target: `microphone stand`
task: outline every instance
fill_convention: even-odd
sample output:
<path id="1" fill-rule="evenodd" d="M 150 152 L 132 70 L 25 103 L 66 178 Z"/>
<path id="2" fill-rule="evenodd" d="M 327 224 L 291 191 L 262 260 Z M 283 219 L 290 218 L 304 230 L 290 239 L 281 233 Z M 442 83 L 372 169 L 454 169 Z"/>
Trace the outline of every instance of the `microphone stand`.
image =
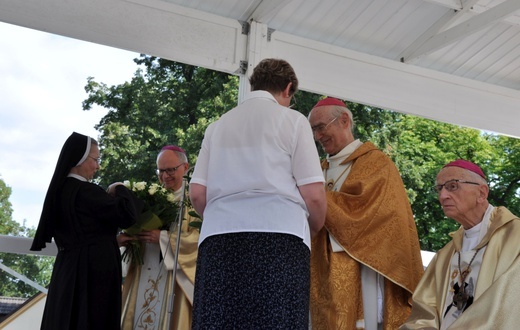
<path id="1" fill-rule="evenodd" d="M 175 230 L 177 231 L 175 241 L 176 239 L 175 246 L 174 257 L 172 275 L 170 279 L 170 283 L 171 291 L 169 294 L 168 313 L 168 318 L 167 325 L 169 329 L 172 316 L 174 306 L 175 290 L 175 284 L 177 267 L 179 250 L 181 238 L 182 227 L 182 223 L 184 215 L 184 206 L 185 202 L 186 186 L 188 182 L 185 176 L 183 182 L 182 188 L 182 192 L 180 197 L 179 206 L 178 221 L 171 224 L 170 229 L 170 233 Z M 177 225 L 177 229 L 174 229 L 175 225 Z M 170 238 L 171 241 L 171 235 Z"/>

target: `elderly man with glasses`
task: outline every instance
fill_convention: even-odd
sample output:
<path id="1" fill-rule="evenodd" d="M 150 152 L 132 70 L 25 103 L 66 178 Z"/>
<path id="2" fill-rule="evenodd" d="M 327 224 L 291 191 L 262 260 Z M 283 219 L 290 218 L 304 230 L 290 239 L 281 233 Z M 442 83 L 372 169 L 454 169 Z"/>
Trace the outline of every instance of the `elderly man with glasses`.
<path id="1" fill-rule="evenodd" d="M 353 133 L 354 122 L 350 111 L 342 101 L 334 98 L 327 98 L 318 102 L 310 112 L 309 119 L 314 136 L 328 155 L 322 166 L 326 182 L 328 207 L 325 225 L 312 241 L 311 264 L 311 314 L 313 329 L 396 329 L 406 320 L 411 310 L 411 296 L 423 272 L 417 233 L 413 215 L 401 177 L 392 160 L 373 144 L 355 139 Z"/>
<path id="2" fill-rule="evenodd" d="M 504 207 L 495 207 L 488 202 L 489 187 L 484 173 L 480 167 L 471 162 L 459 159 L 444 166 L 438 174 L 434 188 L 442 208 L 446 216 L 458 222 L 461 226 L 457 231 L 451 234 L 452 240 L 438 252 L 429 265 L 413 296 L 412 314 L 400 329 L 517 329 L 520 323 L 520 308 L 518 302 L 520 291 L 520 219 Z"/>
<path id="3" fill-rule="evenodd" d="M 138 236 L 145 246 L 142 266 L 132 263 L 125 279 L 123 293 L 123 306 L 122 329 L 150 328 L 171 329 L 191 329 L 193 295 L 199 233 L 197 229 L 189 227 L 190 217 L 186 207 L 183 218 L 177 265 L 173 265 L 177 239 L 177 230 L 172 231 L 157 229 L 141 232 Z M 163 147 L 157 157 L 157 167 L 156 172 L 159 182 L 166 188 L 173 192 L 176 200 L 181 202 L 184 192 L 184 177 L 189 169 L 188 159 L 184 150 L 177 146 L 169 145 Z M 170 298 L 173 292 L 169 284 L 174 266 L 176 266 L 174 289 L 174 301 L 172 314 L 168 313 Z M 152 304 L 142 300 L 153 296 Z M 148 319 L 149 315 L 155 316 Z"/>

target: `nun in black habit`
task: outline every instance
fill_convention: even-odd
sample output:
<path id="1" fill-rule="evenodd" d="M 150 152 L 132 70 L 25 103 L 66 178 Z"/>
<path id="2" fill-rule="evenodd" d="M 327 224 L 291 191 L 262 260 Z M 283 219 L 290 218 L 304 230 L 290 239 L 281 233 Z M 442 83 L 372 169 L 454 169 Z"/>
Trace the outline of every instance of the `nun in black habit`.
<path id="1" fill-rule="evenodd" d="M 99 168 L 99 148 L 95 140 L 87 136 L 74 132 L 66 141 L 62 149 L 50 184 L 46 195 L 40 220 L 31 249 L 39 252 L 54 237 L 58 250 L 49 287 L 41 328 L 46 330 L 71 329 L 120 329 L 121 299 L 121 258 L 116 236 L 119 228 L 127 228 L 134 224 L 142 207 L 142 203 L 126 188 L 121 184 L 112 184 L 107 192 L 97 185 L 89 182 Z"/>

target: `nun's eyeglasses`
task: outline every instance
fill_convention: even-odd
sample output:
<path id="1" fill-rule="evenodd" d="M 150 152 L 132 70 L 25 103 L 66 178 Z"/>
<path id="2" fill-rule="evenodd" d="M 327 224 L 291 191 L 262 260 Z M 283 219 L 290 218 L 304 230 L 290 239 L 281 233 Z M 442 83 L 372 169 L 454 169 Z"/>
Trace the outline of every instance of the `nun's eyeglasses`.
<path id="1" fill-rule="evenodd" d="M 94 160 L 99 164 L 101 164 L 101 158 L 96 158 L 91 156 L 87 156 L 90 158 Z"/>

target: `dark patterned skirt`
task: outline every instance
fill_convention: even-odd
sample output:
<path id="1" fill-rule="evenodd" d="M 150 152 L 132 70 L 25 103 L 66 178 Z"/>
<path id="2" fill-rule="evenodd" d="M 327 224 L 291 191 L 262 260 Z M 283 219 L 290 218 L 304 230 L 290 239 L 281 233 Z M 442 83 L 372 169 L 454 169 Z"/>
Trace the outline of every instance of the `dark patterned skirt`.
<path id="1" fill-rule="evenodd" d="M 257 233 L 247 232 L 211 236 L 205 239 L 199 247 L 196 272 L 192 329 L 308 329 L 309 315 L 310 251 L 301 239 L 293 235 L 274 233 Z"/>

